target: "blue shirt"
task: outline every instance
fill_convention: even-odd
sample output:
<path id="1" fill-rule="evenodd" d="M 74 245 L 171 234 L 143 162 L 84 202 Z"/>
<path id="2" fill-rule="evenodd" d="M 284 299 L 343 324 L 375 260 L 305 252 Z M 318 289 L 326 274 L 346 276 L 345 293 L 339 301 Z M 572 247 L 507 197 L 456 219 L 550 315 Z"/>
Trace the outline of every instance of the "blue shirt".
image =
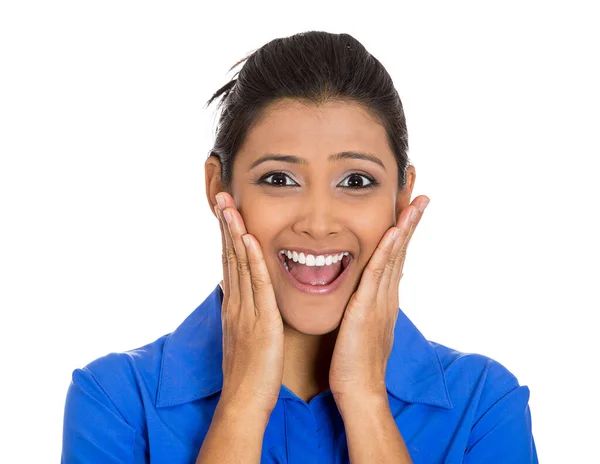
<path id="1" fill-rule="evenodd" d="M 62 464 L 110 463 L 194 463 L 207 432 L 222 389 L 222 344 L 221 307 L 223 295 L 220 283 L 198 308 L 174 331 L 143 347 L 122 353 L 110 353 L 73 372 L 66 399 L 63 435 Z M 485 463 L 538 463 L 532 434 L 528 387 L 519 385 L 516 378 L 501 364 L 483 355 L 462 353 L 425 339 L 403 312 L 399 310 L 393 347 L 388 362 L 386 382 L 390 408 L 414 463 Z M 349 463 L 348 450 L 343 422 L 330 390 L 322 392 L 307 403 L 282 384 L 277 403 L 271 415 L 264 435 L 261 462 L 298 464 L 321 463 Z"/>

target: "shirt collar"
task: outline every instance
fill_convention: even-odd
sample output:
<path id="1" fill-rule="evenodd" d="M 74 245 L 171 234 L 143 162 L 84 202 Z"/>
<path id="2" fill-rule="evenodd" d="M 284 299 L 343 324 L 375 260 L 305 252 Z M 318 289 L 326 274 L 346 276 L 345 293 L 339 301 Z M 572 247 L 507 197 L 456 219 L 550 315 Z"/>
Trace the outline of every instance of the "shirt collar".
<path id="1" fill-rule="evenodd" d="M 156 407 L 167 407 L 185 403 L 209 396 L 220 391 L 223 383 L 222 366 L 222 338 L 221 309 L 223 292 L 220 282 L 212 292 L 184 321 L 180 326 L 167 337 L 163 350 L 156 403 Z M 394 342 L 388 362 L 386 377 L 386 386 L 389 393 L 400 400 L 411 403 L 420 403 L 450 409 L 452 405 L 449 397 L 443 368 L 437 352 L 399 308 L 398 317 L 395 328 Z M 296 398 L 292 392 L 282 385 L 279 398 Z"/>

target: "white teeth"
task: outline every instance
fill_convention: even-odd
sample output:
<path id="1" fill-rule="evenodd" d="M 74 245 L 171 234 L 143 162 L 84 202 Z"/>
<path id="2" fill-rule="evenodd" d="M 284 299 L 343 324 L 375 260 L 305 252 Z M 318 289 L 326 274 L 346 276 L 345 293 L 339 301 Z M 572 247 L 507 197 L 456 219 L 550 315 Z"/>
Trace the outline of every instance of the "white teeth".
<path id="1" fill-rule="evenodd" d="M 349 252 L 342 252 L 338 254 L 334 255 L 319 255 L 315 256 L 310 254 L 299 253 L 295 251 L 285 250 L 281 250 L 280 253 L 285 255 L 289 259 L 299 263 L 304 264 L 308 266 L 322 266 L 334 264 L 338 262 L 344 258 L 342 257 L 349 255 Z"/>

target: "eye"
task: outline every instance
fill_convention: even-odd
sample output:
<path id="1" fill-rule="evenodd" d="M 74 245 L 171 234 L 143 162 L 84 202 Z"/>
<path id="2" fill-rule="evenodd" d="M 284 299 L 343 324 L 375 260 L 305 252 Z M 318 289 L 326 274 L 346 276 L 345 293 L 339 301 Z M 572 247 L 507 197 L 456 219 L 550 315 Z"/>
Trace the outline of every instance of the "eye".
<path id="1" fill-rule="evenodd" d="M 340 185 L 343 188 L 353 190 L 369 189 L 378 185 L 378 182 L 374 179 L 364 174 L 357 173 L 353 173 L 345 178 Z M 292 187 L 299 185 L 293 181 L 289 175 L 283 172 L 270 172 L 261 177 L 257 183 L 259 184 L 263 184 L 274 187 Z M 365 181 L 363 179 L 367 180 L 368 184 L 365 185 Z M 289 180 L 293 183 L 288 183 L 287 180 Z M 347 185 L 343 185 L 347 181 Z"/>
<path id="2" fill-rule="evenodd" d="M 288 175 L 282 172 L 276 172 L 272 173 L 268 173 L 259 180 L 259 183 L 277 187 L 287 187 L 296 185 L 298 184 L 287 184 L 286 179 L 292 179 Z M 273 178 L 273 182 L 268 182 L 265 180 L 269 178 Z"/>
<path id="3" fill-rule="evenodd" d="M 353 173 L 346 178 L 343 182 L 348 179 L 355 179 L 351 182 L 349 181 L 351 185 L 345 186 L 343 188 L 356 189 L 365 189 L 374 187 L 377 183 L 375 180 L 366 175 L 357 173 Z M 370 184 L 365 185 L 363 180 L 361 178 L 367 179 Z"/>

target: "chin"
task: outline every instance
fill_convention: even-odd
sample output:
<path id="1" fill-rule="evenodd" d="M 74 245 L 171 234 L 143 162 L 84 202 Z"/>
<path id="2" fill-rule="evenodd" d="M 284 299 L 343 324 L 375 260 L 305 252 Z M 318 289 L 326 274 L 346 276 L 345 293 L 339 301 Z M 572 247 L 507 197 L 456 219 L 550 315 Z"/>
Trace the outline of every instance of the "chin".
<path id="1" fill-rule="evenodd" d="M 334 303 L 324 305 L 323 302 L 315 306 L 308 303 L 303 305 L 300 298 L 293 302 L 280 301 L 277 297 L 278 306 L 284 323 L 291 328 L 300 333 L 308 335 L 323 335 L 331 332 L 337 329 L 341 323 L 347 302 L 338 300 Z"/>

